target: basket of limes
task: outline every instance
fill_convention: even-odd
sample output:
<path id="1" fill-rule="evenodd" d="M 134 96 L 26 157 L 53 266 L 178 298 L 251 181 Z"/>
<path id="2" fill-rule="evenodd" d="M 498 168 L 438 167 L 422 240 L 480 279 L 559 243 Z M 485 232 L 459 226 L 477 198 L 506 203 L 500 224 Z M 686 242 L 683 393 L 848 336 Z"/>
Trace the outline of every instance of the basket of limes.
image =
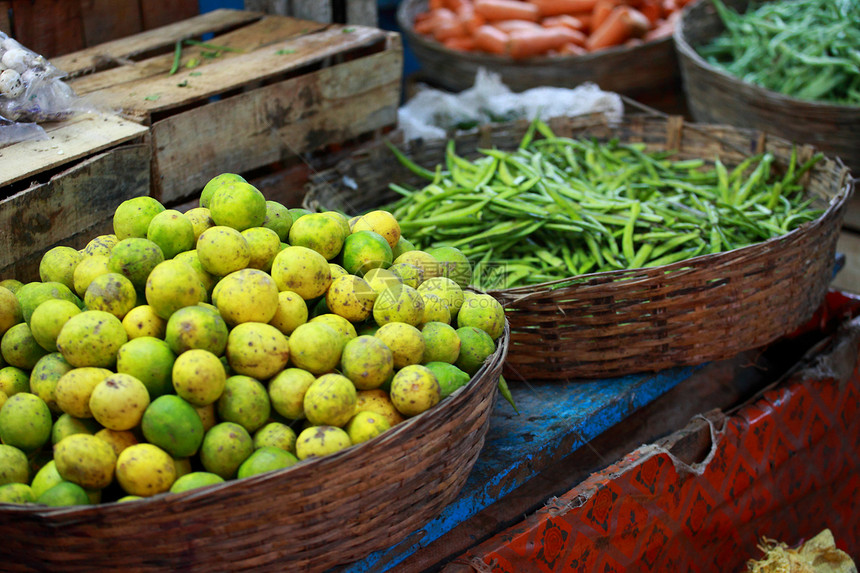
<path id="1" fill-rule="evenodd" d="M 832 277 L 837 236 L 854 183 L 846 167 L 814 150 L 755 130 L 685 123 L 681 118 L 633 114 L 612 125 L 601 117 L 558 118 L 489 125 L 436 140 L 415 140 L 396 146 L 392 138 L 359 152 L 314 179 L 309 187 L 305 204 L 359 214 L 368 209 L 390 209 L 420 250 L 457 249 L 474 266 L 473 284 L 501 301 L 511 326 L 510 352 L 504 368 L 509 378 L 561 380 L 594 379 L 703 363 L 770 343 L 800 325 L 817 308 Z"/>
<path id="2" fill-rule="evenodd" d="M 62 245 L 43 253 L 39 281 L 23 283 L 10 277 L 0 282 L 0 441 L 0 557 L 6 570 L 90 571 L 95 569 L 162 570 L 282 570 L 324 571 L 392 545 L 436 516 L 460 491 L 482 447 L 508 347 L 509 331 L 500 303 L 487 295 L 462 289 L 448 277 L 397 278 L 387 267 L 403 244 L 398 222 L 387 213 L 351 221 L 338 213 L 314 214 L 269 201 L 242 177 L 224 173 L 204 187 L 199 206 L 184 212 L 168 209 L 151 197 L 136 197 L 117 206 L 113 234 L 96 236 L 81 250 Z"/>

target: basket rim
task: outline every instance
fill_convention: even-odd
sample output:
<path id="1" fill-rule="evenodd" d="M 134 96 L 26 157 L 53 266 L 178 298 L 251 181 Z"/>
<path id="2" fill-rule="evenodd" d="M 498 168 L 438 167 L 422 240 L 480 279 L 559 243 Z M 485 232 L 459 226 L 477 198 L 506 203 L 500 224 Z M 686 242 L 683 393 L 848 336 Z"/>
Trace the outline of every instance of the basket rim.
<path id="1" fill-rule="evenodd" d="M 506 318 L 503 334 L 497 340 L 496 350 L 488 357 L 466 385 L 459 388 L 434 407 L 420 414 L 406 419 L 393 428 L 370 441 L 352 445 L 344 449 L 322 457 L 302 460 L 292 466 L 239 479 L 232 479 L 178 493 L 166 492 L 141 499 L 122 502 L 115 501 L 79 506 L 54 507 L 35 504 L 0 504 L 0 515 L 34 517 L 49 523 L 52 519 L 86 518 L 93 517 L 135 504 L 139 507 L 163 504 L 166 511 L 175 509 L 184 504 L 198 500 L 212 493 L 225 493 L 282 485 L 301 470 L 308 474 L 322 475 L 329 466 L 361 461 L 362 454 L 370 447 L 377 448 L 401 438 L 414 426 L 431 418 L 445 417 L 447 411 L 470 398 L 492 382 L 491 392 L 496 387 L 492 380 L 494 371 L 500 372 L 509 352 L 511 335 L 509 323 Z"/>
<path id="2" fill-rule="evenodd" d="M 854 114 L 860 115 L 860 105 L 848 105 L 812 100 L 801 99 L 768 89 L 757 84 L 743 80 L 723 69 L 707 62 L 688 41 L 685 34 L 685 26 L 692 11 L 701 5 L 703 6 L 711 0 L 697 0 L 684 8 L 676 22 L 671 37 L 681 62 L 685 62 L 699 70 L 714 74 L 734 87 L 753 90 L 756 96 L 771 99 L 782 104 L 813 109 L 823 109 L 839 113 Z M 682 65 L 682 73 L 685 67 Z"/>
<path id="3" fill-rule="evenodd" d="M 464 52 L 451 49 L 441 43 L 428 39 L 414 31 L 413 24 L 406 15 L 407 10 L 420 3 L 427 3 L 429 0 L 403 0 L 399 4 L 396 14 L 397 24 L 403 34 L 412 42 L 419 44 L 421 47 L 476 64 L 488 66 L 500 65 L 529 67 L 533 65 L 579 63 L 587 64 L 608 55 L 634 53 L 640 50 L 647 49 L 672 43 L 672 37 L 668 35 L 660 38 L 632 46 L 615 46 L 579 55 L 553 56 L 541 56 L 526 58 L 520 60 L 482 52 Z"/>

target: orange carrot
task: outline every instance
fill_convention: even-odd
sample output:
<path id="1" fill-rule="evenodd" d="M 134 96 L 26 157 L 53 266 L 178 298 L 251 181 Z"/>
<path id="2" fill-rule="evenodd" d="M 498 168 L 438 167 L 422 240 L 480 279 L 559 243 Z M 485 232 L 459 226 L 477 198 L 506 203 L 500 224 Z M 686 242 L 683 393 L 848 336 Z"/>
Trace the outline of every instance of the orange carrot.
<path id="1" fill-rule="evenodd" d="M 471 2 L 468 0 L 444 0 L 445 7 L 446 7 L 456 13 L 462 7 L 467 4 L 471 5 Z"/>
<path id="2" fill-rule="evenodd" d="M 491 23 L 493 26 L 509 34 L 517 30 L 528 30 L 541 29 L 541 25 L 535 22 L 526 20 L 502 20 Z"/>
<path id="3" fill-rule="evenodd" d="M 430 0 L 429 5 L 429 9 L 430 11 L 434 11 L 440 8 L 444 8 L 445 6 L 445 0 Z"/>
<path id="4" fill-rule="evenodd" d="M 539 17 L 538 7 L 530 3 L 517 0 L 475 0 L 474 5 L 475 12 L 483 16 L 489 21 L 512 20 L 512 19 L 537 21 Z"/>
<path id="5" fill-rule="evenodd" d="M 428 12 L 428 16 L 420 21 L 421 22 L 416 21 L 414 28 L 417 33 L 425 35 L 433 35 L 436 28 L 441 24 L 445 22 L 449 22 L 453 19 L 456 19 L 455 14 L 446 8 L 438 8 Z"/>
<path id="6" fill-rule="evenodd" d="M 464 2 L 456 12 L 456 15 L 459 20 L 463 22 L 467 34 L 472 35 L 479 26 L 487 22 L 485 19 L 474 11 L 474 5 L 470 2 Z"/>
<path id="7" fill-rule="evenodd" d="M 646 41 L 652 41 L 661 39 L 672 35 L 677 21 L 681 13 L 680 11 L 676 11 L 668 16 L 666 19 L 659 21 L 657 25 L 647 32 L 643 39 Z"/>
<path id="8" fill-rule="evenodd" d="M 437 22 L 434 18 L 425 18 L 420 21 L 416 21 L 414 25 L 414 30 L 417 34 L 424 35 L 432 35 L 432 34 Z"/>
<path id="9" fill-rule="evenodd" d="M 579 45 L 571 43 L 568 43 L 559 48 L 558 53 L 560 55 L 581 55 L 587 53 L 587 50 Z"/>
<path id="10" fill-rule="evenodd" d="M 659 0 L 645 0 L 639 9 L 648 19 L 651 24 L 652 29 L 663 16 L 663 12 L 662 7 L 658 1 Z"/>
<path id="11" fill-rule="evenodd" d="M 558 27 L 554 29 L 559 35 L 567 40 L 565 43 L 574 44 L 584 48 L 587 38 L 587 36 L 582 32 L 565 27 Z"/>
<path id="12" fill-rule="evenodd" d="M 586 48 L 591 51 L 618 45 L 634 37 L 641 37 L 646 33 L 649 25 L 647 18 L 637 10 L 623 5 L 615 8 L 606 19 L 587 39 Z"/>
<path id="13" fill-rule="evenodd" d="M 434 28 L 433 37 L 438 41 L 443 42 L 451 38 L 467 36 L 467 33 L 463 22 L 456 18 L 449 20 L 440 21 L 438 25 Z"/>
<path id="14" fill-rule="evenodd" d="M 559 33 L 560 28 L 543 28 L 532 30 L 518 30 L 511 33 L 508 51 L 509 55 L 515 59 L 523 59 L 543 55 L 550 51 L 559 49 L 569 41 L 566 35 Z"/>
<path id="15" fill-rule="evenodd" d="M 586 12 L 591 11 L 594 7 L 596 0 L 528 0 L 528 2 L 536 6 L 539 10 L 540 15 L 543 17 L 553 16 L 578 12 Z"/>
<path id="16" fill-rule="evenodd" d="M 663 0 L 662 5 L 663 12 L 668 15 L 679 10 L 680 8 L 679 4 L 674 0 Z"/>
<path id="17" fill-rule="evenodd" d="M 459 37 L 453 37 L 446 40 L 442 43 L 448 48 L 459 51 L 473 51 L 476 47 L 476 41 L 474 37 L 468 36 L 461 36 Z"/>
<path id="18" fill-rule="evenodd" d="M 627 20 L 632 31 L 632 36 L 639 38 L 643 37 L 651 27 L 650 21 L 648 19 L 642 12 L 634 8 L 630 8 L 623 17 Z"/>
<path id="19" fill-rule="evenodd" d="M 572 16 L 578 20 L 582 23 L 584 27 L 583 31 L 587 33 L 594 29 L 593 20 L 593 14 L 590 12 L 573 13 Z"/>
<path id="20" fill-rule="evenodd" d="M 585 28 L 584 24 L 577 18 L 568 14 L 561 15 L 544 18 L 540 23 L 545 27 L 557 27 L 559 26 L 568 28 L 579 31 L 583 31 Z"/>
<path id="21" fill-rule="evenodd" d="M 490 25 L 483 25 L 477 28 L 473 35 L 475 42 L 476 49 L 486 52 L 496 54 L 503 54 L 507 51 L 508 43 L 510 39 L 509 35 L 495 27 Z"/>
<path id="22" fill-rule="evenodd" d="M 619 3 L 615 0 L 598 0 L 594 7 L 592 14 L 592 29 L 595 30 L 600 27 L 612 11 Z"/>

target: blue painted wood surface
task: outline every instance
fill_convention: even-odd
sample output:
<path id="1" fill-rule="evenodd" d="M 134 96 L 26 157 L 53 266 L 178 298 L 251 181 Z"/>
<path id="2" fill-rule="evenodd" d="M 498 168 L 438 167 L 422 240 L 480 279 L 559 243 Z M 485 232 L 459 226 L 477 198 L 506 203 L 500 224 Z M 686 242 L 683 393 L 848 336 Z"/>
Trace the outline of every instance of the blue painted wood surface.
<path id="1" fill-rule="evenodd" d="M 461 493 L 439 516 L 395 546 L 369 555 L 362 560 L 337 570 L 343 573 L 365 573 L 397 570 L 396 566 L 419 549 L 427 545 L 532 478 L 553 461 L 564 457 L 688 378 L 701 367 L 666 370 L 655 374 L 635 375 L 597 381 L 528 383 L 509 381 L 519 415 L 499 396 L 494 407 L 484 447 Z"/>

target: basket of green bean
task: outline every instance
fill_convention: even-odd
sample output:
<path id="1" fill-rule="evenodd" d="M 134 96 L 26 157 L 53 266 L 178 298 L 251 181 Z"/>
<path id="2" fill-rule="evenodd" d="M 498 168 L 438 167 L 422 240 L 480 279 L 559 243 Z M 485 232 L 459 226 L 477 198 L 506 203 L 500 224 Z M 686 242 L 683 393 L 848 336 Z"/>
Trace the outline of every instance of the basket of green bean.
<path id="1" fill-rule="evenodd" d="M 485 126 L 449 139 L 395 145 L 389 140 L 372 145 L 311 179 L 304 205 L 317 210 L 338 209 L 352 215 L 379 208 L 389 209 L 418 249 L 450 245 L 461 250 L 475 266 L 471 284 L 501 300 L 512 329 L 505 373 L 512 378 L 558 380 L 605 378 L 717 360 L 769 343 L 804 322 L 818 306 L 832 277 L 837 237 L 854 184 L 847 167 L 807 146 L 796 146 L 783 139 L 753 130 L 685 123 L 679 118 L 631 116 L 612 126 L 600 117 L 565 118 Z"/>
<path id="2" fill-rule="evenodd" d="M 829 155 L 840 158 L 855 172 L 860 171 L 860 4 L 854 0 L 700 0 L 683 11 L 673 34 L 689 111 L 697 122 L 728 124 L 765 130 L 792 141 L 812 144 Z"/>

